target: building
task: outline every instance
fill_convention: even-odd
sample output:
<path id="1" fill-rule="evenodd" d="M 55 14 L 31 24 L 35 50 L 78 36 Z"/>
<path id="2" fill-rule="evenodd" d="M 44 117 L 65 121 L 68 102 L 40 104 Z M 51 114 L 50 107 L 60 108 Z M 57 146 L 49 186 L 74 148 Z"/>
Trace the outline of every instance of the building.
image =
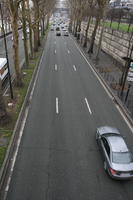
<path id="1" fill-rule="evenodd" d="M 110 4 L 111 8 L 112 7 L 122 8 L 133 9 L 133 0 L 111 0 L 109 4 Z"/>

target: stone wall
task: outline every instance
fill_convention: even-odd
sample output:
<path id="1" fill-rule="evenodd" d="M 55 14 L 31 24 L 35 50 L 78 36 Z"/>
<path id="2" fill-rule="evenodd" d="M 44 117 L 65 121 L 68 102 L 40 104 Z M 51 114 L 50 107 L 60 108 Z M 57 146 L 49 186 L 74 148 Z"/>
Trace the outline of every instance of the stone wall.
<path id="1" fill-rule="evenodd" d="M 110 55 L 119 62 L 124 65 L 125 63 L 125 61 L 121 58 L 123 57 L 127 57 L 129 45 L 129 41 L 131 36 L 131 33 L 126 33 L 115 30 L 113 30 L 109 28 L 105 28 L 104 31 L 104 33 L 102 41 L 102 49 L 107 53 Z M 99 40 L 101 29 L 101 28 L 99 25 L 97 32 L 95 42 L 97 46 Z M 81 26 L 81 32 L 84 36 L 85 34 L 86 24 L 84 21 Z M 88 34 L 88 38 L 90 38 L 93 30 L 94 28 L 94 24 L 91 24 L 89 30 Z M 131 42 L 130 47 L 133 45 L 133 36 L 132 38 L 132 44 Z M 132 59 L 133 57 L 133 51 L 132 53 Z M 131 52 L 131 47 L 130 50 Z"/>

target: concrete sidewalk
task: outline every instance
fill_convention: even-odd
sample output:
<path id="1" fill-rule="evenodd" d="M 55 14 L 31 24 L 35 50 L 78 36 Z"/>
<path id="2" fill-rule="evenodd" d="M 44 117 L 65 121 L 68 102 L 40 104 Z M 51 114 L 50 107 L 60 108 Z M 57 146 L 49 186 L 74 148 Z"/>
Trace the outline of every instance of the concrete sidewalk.
<path id="1" fill-rule="evenodd" d="M 86 55 L 89 59 L 90 63 L 94 66 L 104 79 L 108 85 L 111 89 L 114 94 L 120 99 L 123 105 L 127 110 L 132 119 L 133 117 L 133 86 L 132 82 L 131 85 L 129 93 L 127 99 L 127 101 L 126 98 L 127 95 L 129 82 L 126 81 L 124 92 L 122 98 L 120 95 L 121 91 L 121 87 L 119 85 L 120 80 L 122 76 L 123 67 L 122 64 L 121 64 L 105 52 L 102 49 L 100 52 L 98 61 L 96 61 L 95 57 L 97 49 L 96 45 L 94 45 L 94 49 L 93 54 L 88 54 L 87 51 L 89 47 L 89 42 L 88 40 L 87 48 L 83 48 L 83 45 L 84 37 L 82 36 L 79 41 L 75 36 L 75 39 L 83 50 Z"/>

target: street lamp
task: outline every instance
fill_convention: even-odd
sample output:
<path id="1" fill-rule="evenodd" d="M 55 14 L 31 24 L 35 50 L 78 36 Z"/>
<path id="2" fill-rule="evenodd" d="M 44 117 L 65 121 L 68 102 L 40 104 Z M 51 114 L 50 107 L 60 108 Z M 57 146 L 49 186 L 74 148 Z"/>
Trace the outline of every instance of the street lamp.
<path id="1" fill-rule="evenodd" d="M 8 77 L 10 89 L 11 100 L 12 99 L 14 98 L 13 93 L 12 84 L 11 80 L 11 76 L 9 64 L 8 54 L 7 45 L 5 32 L 3 18 L 3 14 L 1 4 L 0 2 L 0 12 L 1 16 L 2 28 L 3 32 L 4 40 L 5 49 L 7 62 L 8 73 Z"/>

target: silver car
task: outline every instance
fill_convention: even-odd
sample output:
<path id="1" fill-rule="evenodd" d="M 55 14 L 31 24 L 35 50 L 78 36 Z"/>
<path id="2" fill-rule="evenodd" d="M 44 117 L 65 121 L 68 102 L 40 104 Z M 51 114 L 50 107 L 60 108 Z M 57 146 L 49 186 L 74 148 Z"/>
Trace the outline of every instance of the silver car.
<path id="1" fill-rule="evenodd" d="M 96 139 L 99 146 L 102 152 L 104 160 L 104 168 L 112 178 L 116 179 L 120 179 L 120 180 L 124 179 L 128 179 L 133 178 L 133 157 L 126 144 L 123 137 L 121 136 L 119 131 L 115 128 L 107 126 L 103 126 L 105 127 L 101 127 L 97 128 L 96 135 Z"/>
<path id="2" fill-rule="evenodd" d="M 65 31 L 64 36 L 69 36 L 69 35 L 68 31 Z"/>

